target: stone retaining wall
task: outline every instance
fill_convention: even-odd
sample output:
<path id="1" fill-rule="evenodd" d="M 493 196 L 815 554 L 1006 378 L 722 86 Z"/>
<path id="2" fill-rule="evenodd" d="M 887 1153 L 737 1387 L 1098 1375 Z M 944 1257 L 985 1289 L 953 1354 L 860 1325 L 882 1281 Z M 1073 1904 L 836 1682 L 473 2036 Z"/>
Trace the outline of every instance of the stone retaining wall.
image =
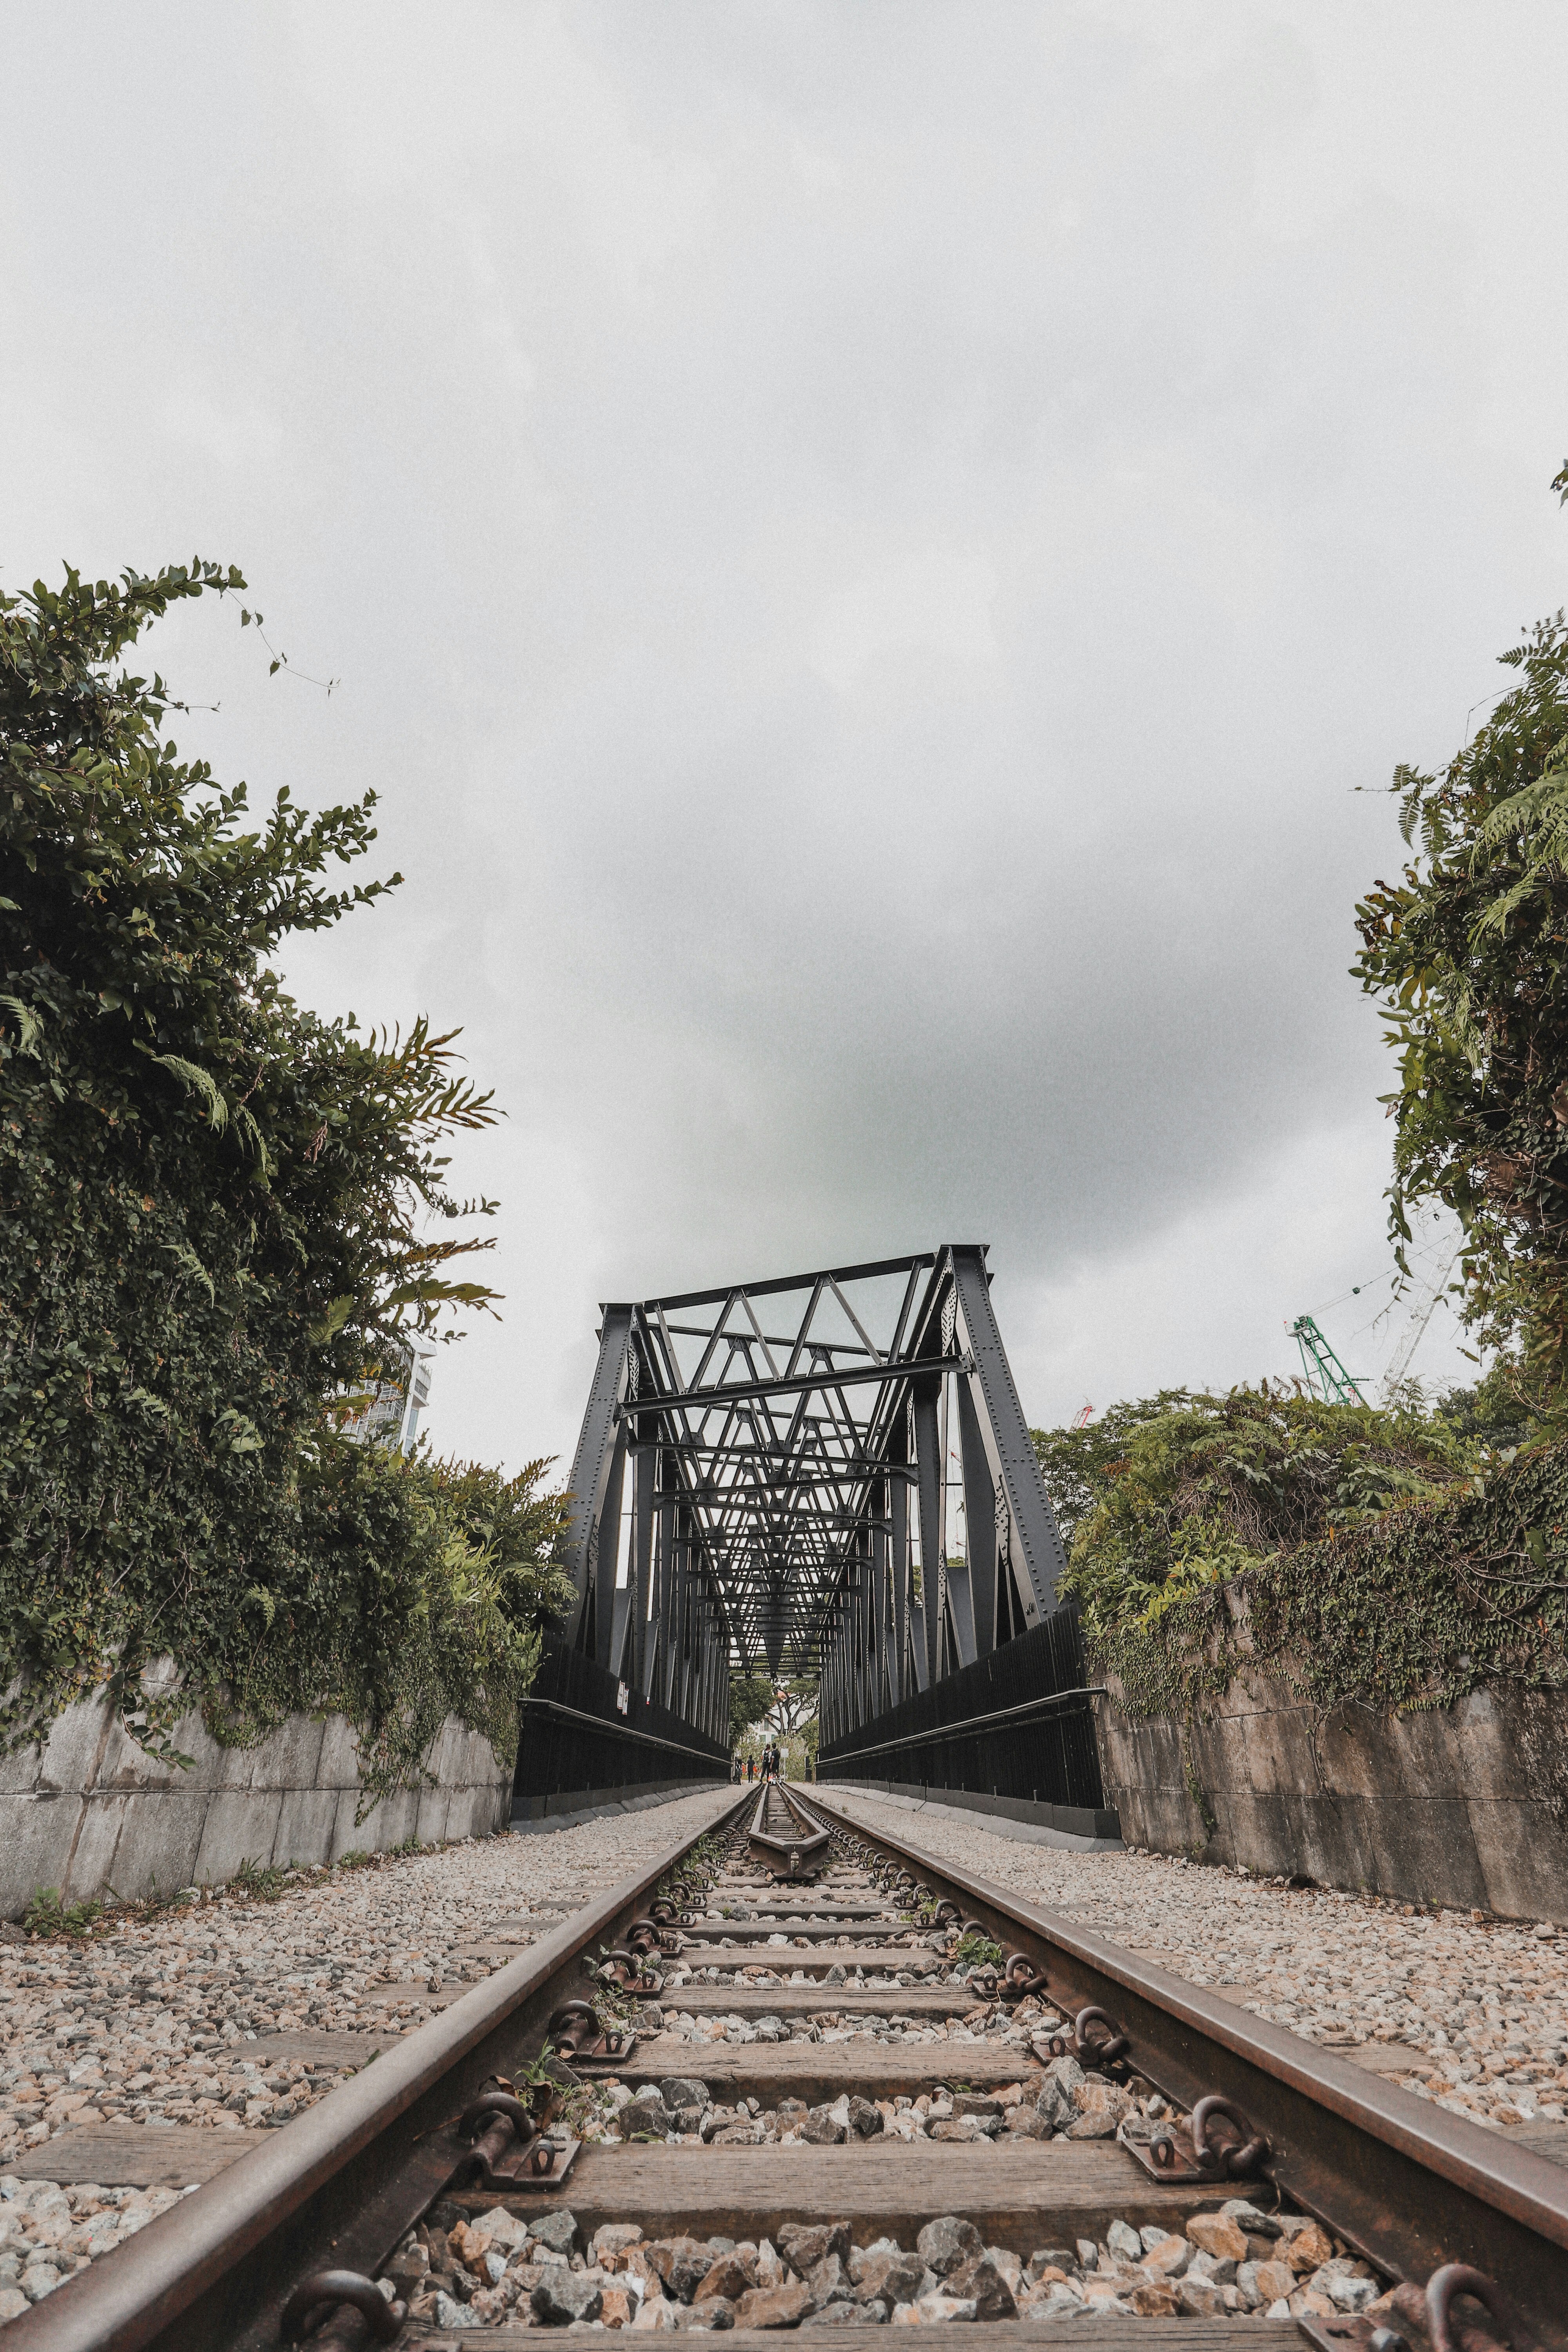
<path id="1" fill-rule="evenodd" d="M 1479 1687 L 1454 1709 L 1385 1715 L 1349 1703 L 1321 1719 L 1281 1682 L 1240 1677 L 1194 1722 L 1184 1759 L 1182 1725 L 1169 1717 L 1131 1719 L 1117 1704 L 1121 1688 L 1108 1676 L 1111 1696 L 1094 1702 L 1106 1801 L 1117 1807 L 1127 1843 L 1238 1864 L 1266 1874 L 1304 1874 L 1321 1885 L 1568 1925 L 1568 1695 Z M 1187 1763 L 1213 1819 L 1211 1830 L 1189 1780 Z"/>
<path id="2" fill-rule="evenodd" d="M 256 1748 L 225 1749 L 213 1741 L 196 1713 L 180 1722 L 174 1747 L 195 1760 L 187 1771 L 160 1765 L 142 1752 L 101 1700 L 74 1704 L 55 1722 L 44 1744 L 0 1760 L 0 1916 L 17 1918 L 37 1889 L 54 1886 L 71 1903 L 110 1889 L 126 1898 L 232 1877 L 244 1860 L 283 1865 L 331 1861 L 348 1850 L 383 1850 L 416 1837 L 427 1843 L 504 1827 L 510 1810 L 511 1771 L 499 1763 L 488 1741 L 448 1717 L 428 1762 L 437 1786 L 395 1792 L 356 1825 L 361 1790 L 354 1735 L 343 1717 L 292 1717 Z"/>

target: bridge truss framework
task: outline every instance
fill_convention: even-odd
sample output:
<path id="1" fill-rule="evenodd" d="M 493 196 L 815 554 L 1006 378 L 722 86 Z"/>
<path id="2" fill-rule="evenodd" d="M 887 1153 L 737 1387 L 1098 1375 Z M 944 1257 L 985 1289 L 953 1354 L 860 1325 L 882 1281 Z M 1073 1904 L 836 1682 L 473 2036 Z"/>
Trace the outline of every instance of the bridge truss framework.
<path id="1" fill-rule="evenodd" d="M 602 1308 L 599 1357 L 572 1474 L 568 1559 L 577 1594 L 565 1640 L 643 1702 L 678 1716 L 705 1740 L 727 1744 L 731 1670 L 820 1676 L 822 1747 L 849 1740 L 890 1710 L 1058 1616 L 1063 1551 L 992 1307 L 986 1245 L 952 1244 L 908 1256 Z"/>

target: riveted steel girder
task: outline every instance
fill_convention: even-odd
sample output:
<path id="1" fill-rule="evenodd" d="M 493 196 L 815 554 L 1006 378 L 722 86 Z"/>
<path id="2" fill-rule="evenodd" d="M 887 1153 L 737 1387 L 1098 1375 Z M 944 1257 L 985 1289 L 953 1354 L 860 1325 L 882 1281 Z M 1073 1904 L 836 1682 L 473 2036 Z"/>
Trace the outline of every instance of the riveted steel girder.
<path id="1" fill-rule="evenodd" d="M 716 1653 L 722 1666 L 822 1676 L 823 1738 L 829 1740 L 1041 1621 L 1055 1606 L 1064 1555 L 993 1310 L 984 1244 L 948 1244 L 931 1252 L 604 1308 L 599 1362 L 574 1468 L 569 1561 L 577 1593 L 573 1638 L 639 1690 L 679 1709 L 720 1685 L 699 1654 Z"/>

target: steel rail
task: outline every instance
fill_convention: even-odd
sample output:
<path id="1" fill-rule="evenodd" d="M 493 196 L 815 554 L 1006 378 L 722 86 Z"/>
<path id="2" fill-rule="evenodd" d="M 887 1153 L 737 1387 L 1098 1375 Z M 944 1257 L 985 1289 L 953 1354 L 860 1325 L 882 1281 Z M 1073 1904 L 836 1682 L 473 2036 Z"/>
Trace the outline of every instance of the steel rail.
<path id="1" fill-rule="evenodd" d="M 451 2126 L 490 2076 L 521 2068 L 524 2043 L 567 1995 L 582 1957 L 631 1922 L 659 1879 L 703 1837 L 733 1823 L 747 1800 L 721 1810 L 707 1827 L 681 1839 L 416 2031 L 395 2042 L 374 2061 L 114 2251 L 5 2326 L 5 2352 L 277 2352 L 282 2305 L 303 2275 L 326 2268 L 374 2275 L 452 2174 L 464 2151 Z"/>
<path id="2" fill-rule="evenodd" d="M 1017 1941 L 1046 1967 L 1052 2000 L 1069 2012 L 1090 2003 L 1109 2011 L 1131 2039 L 1134 2069 L 1185 2111 L 1208 2092 L 1236 2100 L 1272 2143 L 1271 2177 L 1287 2195 L 1383 2270 L 1421 2284 L 1445 2263 L 1467 2263 L 1503 2282 L 1544 2352 L 1568 2352 L 1568 2169 L 1446 2110 L 1438 2109 L 1119 1947 L 1059 1913 L 1050 1911 L 880 1828 L 869 1828 L 813 1793 L 807 1810 L 844 1833 L 897 1858 L 957 1895 L 1002 1940 Z"/>
<path id="3" fill-rule="evenodd" d="M 634 1728 L 625 1722 L 616 1724 L 554 1700 L 524 1696 L 519 1703 L 523 1709 L 531 1708 L 589 1726 L 596 1735 L 614 1737 L 668 1750 L 713 1765 L 720 1779 L 726 1776 L 731 1752 L 726 1748 L 701 1749 Z M 719 1766 L 725 1768 L 725 1772 L 718 1772 Z"/>
<path id="4" fill-rule="evenodd" d="M 1106 1685 L 1083 1685 L 952 1724 L 855 1748 L 836 1748 L 820 1754 L 818 1770 L 830 1767 L 837 1771 L 845 1765 L 863 1761 L 866 1758 L 897 1749 L 925 1745 L 952 1744 L 994 1726 L 1054 1709 L 1075 1700 L 1109 1695 Z"/>

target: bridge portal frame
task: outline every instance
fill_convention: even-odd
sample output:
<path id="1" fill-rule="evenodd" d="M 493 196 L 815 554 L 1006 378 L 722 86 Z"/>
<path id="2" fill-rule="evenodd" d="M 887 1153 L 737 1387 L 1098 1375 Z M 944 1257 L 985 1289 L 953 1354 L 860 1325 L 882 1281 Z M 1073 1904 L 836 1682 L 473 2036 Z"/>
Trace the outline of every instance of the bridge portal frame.
<path id="1" fill-rule="evenodd" d="M 825 1754 L 863 1745 L 879 1717 L 1059 1615 L 1064 1554 L 992 1306 L 986 1244 L 950 1243 L 931 1252 L 602 1308 L 598 1359 L 573 1468 L 566 1559 L 575 1595 L 563 1636 L 637 1696 L 688 1722 L 702 1741 L 727 1748 L 729 1675 L 755 1665 L 821 1676 L 820 1738 Z M 890 1334 L 876 1339 L 865 1286 L 898 1295 Z M 760 1307 L 774 1312 L 792 1295 L 805 1301 L 792 1332 L 766 1333 Z"/>

